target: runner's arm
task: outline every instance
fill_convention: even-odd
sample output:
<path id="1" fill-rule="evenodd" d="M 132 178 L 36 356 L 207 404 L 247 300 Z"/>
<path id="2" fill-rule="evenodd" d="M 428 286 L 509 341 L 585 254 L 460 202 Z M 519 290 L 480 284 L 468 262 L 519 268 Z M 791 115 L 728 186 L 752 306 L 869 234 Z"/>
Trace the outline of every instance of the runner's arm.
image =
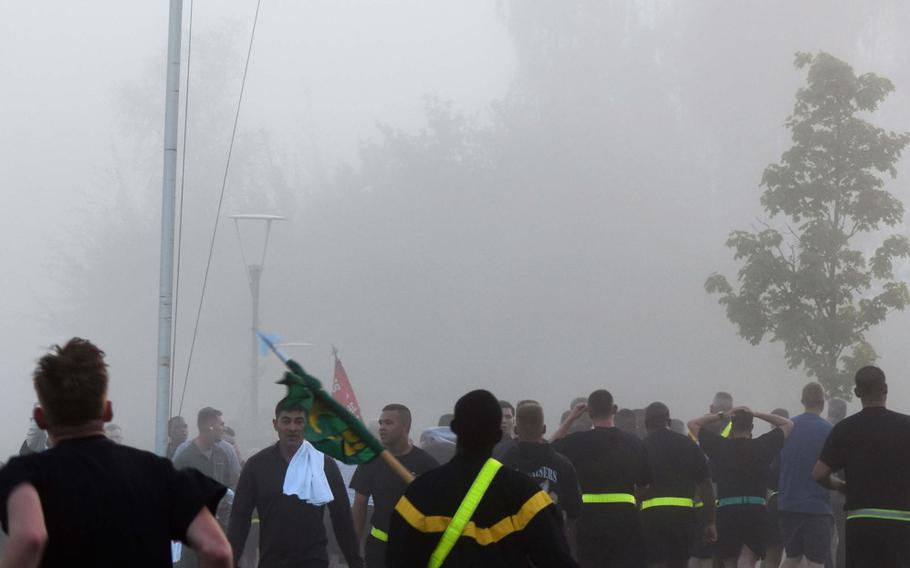
<path id="1" fill-rule="evenodd" d="M 258 462 L 250 460 L 242 471 L 237 486 L 228 527 L 227 535 L 234 553 L 234 559 L 238 562 L 243 553 L 249 532 L 252 514 L 257 500 L 256 493 L 256 477 L 253 469 Z"/>
<path id="2" fill-rule="evenodd" d="M 363 542 L 368 503 L 368 496 L 367 496 L 355 491 L 354 501 L 351 508 L 351 513 L 353 521 L 353 525 L 359 542 Z"/>
<path id="3" fill-rule="evenodd" d="M 829 465 L 819 459 L 816 463 L 813 469 L 812 474 L 813 479 L 822 486 L 828 489 L 843 492 L 846 490 L 846 482 L 832 475 L 832 471 Z"/>
<path id="4" fill-rule="evenodd" d="M 719 413 L 707 414 L 691 420 L 686 424 L 692 436 L 696 441 L 699 440 L 699 434 L 702 428 L 705 426 L 725 419 L 725 413 Z"/>
<path id="5" fill-rule="evenodd" d="M 550 440 L 553 441 L 563 438 L 567 435 L 574 422 L 586 411 L 587 407 L 586 403 L 580 403 L 574 407 L 566 418 L 566 419 L 559 427 L 556 432 L 552 435 Z"/>
<path id="6" fill-rule="evenodd" d="M 716 510 L 715 493 L 712 482 L 710 478 L 706 478 L 697 485 L 698 494 L 703 506 L 704 513 L 706 521 L 704 538 L 708 542 L 713 542 L 717 540 L 716 525 Z"/>
<path id="7" fill-rule="evenodd" d="M 752 411 L 753 416 L 771 424 L 773 426 L 782 430 L 785 438 L 789 435 L 793 428 L 793 422 L 789 419 L 777 415 Z"/>
<path id="8" fill-rule="evenodd" d="M 4 555 L 0 567 L 5 568 L 36 568 L 39 564 L 48 538 L 40 498 L 34 486 L 29 483 L 22 483 L 12 490 L 6 503 L 7 511 L 9 540 L 6 545 Z"/>
<path id="9" fill-rule="evenodd" d="M 208 568 L 230 568 L 234 566 L 232 550 L 230 545 L 220 526 L 207 507 L 203 507 L 187 529 L 187 541 L 189 545 L 198 555 L 201 567 Z"/>
<path id="10" fill-rule="evenodd" d="M 337 465 L 332 459 L 325 458 L 325 471 L 334 499 L 327 506 L 329 510 L 334 533 L 338 544 L 347 563 L 350 568 L 363 568 L 363 560 L 360 554 L 360 548 L 354 528 L 351 512 L 351 505 L 345 485 Z"/>

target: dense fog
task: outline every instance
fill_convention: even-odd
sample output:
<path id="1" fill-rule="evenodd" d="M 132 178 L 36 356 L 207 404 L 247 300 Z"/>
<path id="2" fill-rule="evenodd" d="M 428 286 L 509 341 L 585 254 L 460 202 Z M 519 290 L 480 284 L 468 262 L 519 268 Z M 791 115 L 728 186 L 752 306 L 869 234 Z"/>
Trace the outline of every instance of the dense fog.
<path id="1" fill-rule="evenodd" d="M 623 408 L 639 408 L 661 399 L 683 420 L 704 412 L 717 389 L 756 409 L 797 408 L 806 370 L 788 368 L 780 343 L 746 343 L 703 283 L 716 270 L 734 281 L 740 266 L 724 243 L 733 229 L 754 230 L 769 218 L 760 203 L 762 172 L 793 144 L 785 124 L 807 72 L 794 66 L 796 52 L 827 52 L 851 65 L 857 75 L 872 72 L 892 80 L 895 90 L 867 120 L 890 131 L 910 131 L 910 12 L 902 1 L 708 2 L 565 0 L 310 2 L 262 1 L 220 214 L 216 217 L 256 4 L 253 0 L 185 0 L 178 188 L 182 222 L 174 356 L 175 403 L 192 424 L 200 406 L 219 407 L 247 450 L 270 442 L 270 411 L 283 393 L 280 362 L 269 354 L 260 360 L 258 421 L 249 407 L 251 299 L 244 262 L 255 262 L 263 248 L 262 223 L 241 223 L 239 238 L 230 214 L 272 214 L 288 218 L 272 226 L 261 284 L 261 329 L 295 344 L 285 349 L 323 382 L 331 383 L 335 345 L 367 418 L 374 419 L 388 402 L 411 406 L 417 430 L 433 424 L 467 390 L 482 386 L 507 400 L 536 399 L 544 405 L 551 432 L 572 398 L 607 387 Z M 2 242 L 1 453 L 14 454 L 25 433 L 34 399 L 30 373 L 46 347 L 75 335 L 95 340 L 109 355 L 113 409 L 128 444 L 153 447 L 167 2 L 3 2 L 0 23 Z M 910 409 L 910 313 L 896 311 L 866 334 L 891 382 L 890 406 Z M 907 203 L 910 160 L 903 157 L 885 188 Z M 205 296 L 200 300 L 212 231 L 218 222 Z M 910 280 L 910 267 L 902 260 L 894 268 L 897 279 Z M 197 312 L 198 334 L 187 371 Z"/>

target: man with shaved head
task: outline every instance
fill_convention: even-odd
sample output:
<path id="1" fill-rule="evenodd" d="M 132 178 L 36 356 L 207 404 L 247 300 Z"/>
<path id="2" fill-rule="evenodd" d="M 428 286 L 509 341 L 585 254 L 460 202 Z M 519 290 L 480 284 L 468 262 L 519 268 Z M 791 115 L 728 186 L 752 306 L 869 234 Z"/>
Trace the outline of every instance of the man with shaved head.
<path id="1" fill-rule="evenodd" d="M 582 491 L 583 501 L 582 513 L 577 524 L 577 544 L 579 564 L 584 568 L 596 568 L 607 566 L 622 568 L 641 568 L 645 566 L 645 549 L 635 493 L 650 482 L 651 474 L 644 446 L 635 435 L 619 429 L 614 420 L 617 410 L 612 394 L 605 389 L 597 389 L 588 398 L 587 406 L 577 405 L 554 435 L 553 448 L 568 457 L 575 467 Z M 573 424 L 585 410 L 591 418 L 593 429 L 567 435 Z"/>
<path id="2" fill-rule="evenodd" d="M 813 477 L 824 487 L 844 492 L 846 496 L 846 562 L 851 568 L 910 567 L 910 450 L 910 417 L 885 408 L 888 390 L 884 372 L 875 366 L 866 366 L 856 371 L 854 393 L 861 399 L 863 410 L 838 422 L 827 438 L 813 472 Z M 831 474 L 843 469 L 846 482 Z"/>
<path id="3" fill-rule="evenodd" d="M 700 449 L 688 436 L 670 430 L 671 421 L 669 408 L 661 402 L 653 402 L 645 410 L 645 426 L 648 432 L 644 442 L 651 471 L 651 483 L 642 495 L 641 516 L 649 567 L 686 568 L 694 538 L 702 538 L 709 542 L 716 541 L 714 493 L 706 458 Z M 696 515 L 694 498 L 697 492 L 704 506 L 706 519 L 702 534 L 696 534 Z"/>
<path id="4" fill-rule="evenodd" d="M 546 430 L 543 408 L 536 401 L 524 401 L 517 406 L 515 427 L 519 442 L 506 453 L 502 460 L 503 464 L 522 472 L 538 482 L 543 490 L 549 494 L 560 511 L 568 519 L 577 519 L 581 512 L 582 499 L 575 470 L 570 461 L 564 456 L 555 451 L 544 438 Z"/>
<path id="5" fill-rule="evenodd" d="M 393 567 L 424 567 L 428 566 L 506 568 L 572 568 L 577 565 L 571 558 L 559 515 L 549 496 L 531 479 L 492 458 L 493 448 L 502 436 L 502 412 L 497 399 L 487 390 L 474 390 L 457 400 L 451 428 L 457 435 L 457 453 L 451 461 L 416 478 L 409 486 L 395 507 L 390 520 L 386 564 Z"/>

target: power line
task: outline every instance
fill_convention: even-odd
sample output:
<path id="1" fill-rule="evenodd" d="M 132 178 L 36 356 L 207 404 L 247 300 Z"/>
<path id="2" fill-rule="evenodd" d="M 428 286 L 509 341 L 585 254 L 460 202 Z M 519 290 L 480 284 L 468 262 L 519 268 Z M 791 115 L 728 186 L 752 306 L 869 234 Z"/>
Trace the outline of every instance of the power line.
<path id="1" fill-rule="evenodd" d="M 179 324 L 180 272 L 182 253 L 182 237 L 186 168 L 187 141 L 191 68 L 192 40 L 193 18 L 194 0 L 190 0 L 188 26 L 186 78 L 184 110 L 183 139 L 181 162 L 181 176 L 179 210 L 177 229 L 174 304 L 173 310 L 174 316 L 171 351 L 172 355 L 172 363 L 170 367 L 170 402 L 169 407 L 173 411 L 174 399 L 175 373 L 174 356 L 176 352 L 178 322 Z"/>
<path id="2" fill-rule="evenodd" d="M 182 414 L 182 410 L 196 342 L 198 333 L 199 323 L 205 295 L 213 254 L 230 165 L 244 92 L 261 3 L 262 0 L 258 0 L 252 26 L 250 40 L 242 77 L 241 85 L 233 125 L 217 210 L 213 228 L 207 262 L 204 274 L 201 293 L 196 315 L 190 348 L 188 355 L 185 378 L 179 405 L 178 414 Z"/>

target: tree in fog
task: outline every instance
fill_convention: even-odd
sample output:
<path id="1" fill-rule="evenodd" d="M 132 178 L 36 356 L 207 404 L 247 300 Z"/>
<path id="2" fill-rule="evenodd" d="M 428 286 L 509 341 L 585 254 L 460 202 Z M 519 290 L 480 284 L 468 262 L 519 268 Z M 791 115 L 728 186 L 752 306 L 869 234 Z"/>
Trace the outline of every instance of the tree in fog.
<path id="1" fill-rule="evenodd" d="M 777 162 L 763 171 L 761 204 L 771 219 L 779 221 L 778 229 L 768 224 L 756 232 L 738 230 L 731 233 L 726 243 L 742 266 L 738 273 L 738 290 L 717 272 L 706 279 L 706 292 L 716 294 L 741 336 L 755 346 L 767 337 L 783 344 L 790 368 L 803 367 L 810 376 L 817 377 L 831 396 L 850 396 L 851 377 L 857 368 L 876 361 L 876 352 L 866 339 L 866 331 L 884 321 L 890 310 L 902 310 L 910 299 L 906 283 L 894 279 L 893 260 L 910 257 L 910 241 L 903 235 L 882 233 L 902 222 L 904 208 L 900 200 L 886 190 L 884 176 L 897 177 L 895 166 L 910 138 L 910 134 L 887 131 L 865 120 L 895 88 L 889 79 L 870 73 L 857 76 L 848 64 L 826 53 L 796 55 L 796 67 L 808 69 L 808 83 L 797 91 L 795 109 L 786 122 L 794 143 Z"/>

